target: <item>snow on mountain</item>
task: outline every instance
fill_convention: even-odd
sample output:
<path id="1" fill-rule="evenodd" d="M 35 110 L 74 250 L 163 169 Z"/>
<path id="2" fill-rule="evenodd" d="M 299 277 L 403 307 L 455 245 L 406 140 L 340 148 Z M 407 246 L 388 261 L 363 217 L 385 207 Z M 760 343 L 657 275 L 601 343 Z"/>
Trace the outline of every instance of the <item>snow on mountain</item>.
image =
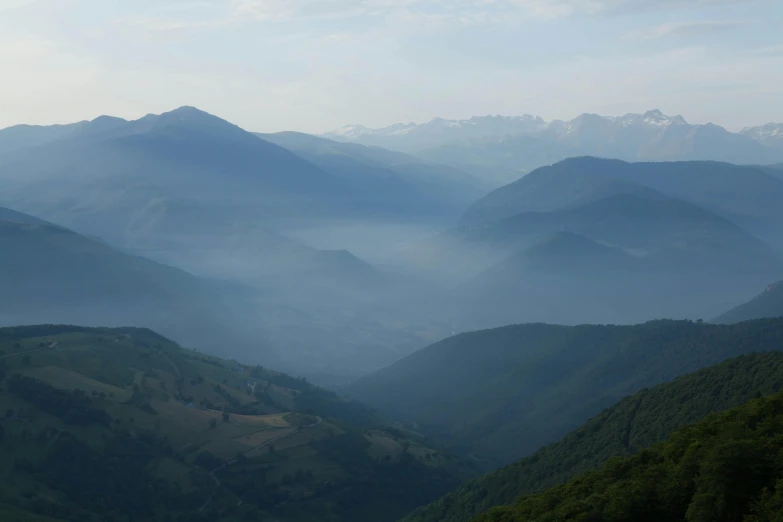
<path id="1" fill-rule="evenodd" d="M 333 139 L 356 140 L 369 137 L 374 138 L 379 138 L 399 136 L 415 136 L 419 137 L 438 136 L 459 140 L 460 139 L 514 135 L 533 134 L 546 130 L 547 124 L 541 117 L 529 115 L 521 116 L 486 116 L 474 117 L 464 120 L 452 120 L 440 118 L 435 118 L 423 124 L 409 123 L 405 124 L 399 123 L 388 127 L 373 129 L 360 125 L 351 125 L 326 133 L 325 137 Z"/>
<path id="2" fill-rule="evenodd" d="M 410 137 L 419 137 L 423 138 L 438 136 L 442 141 L 447 140 L 457 141 L 466 139 L 529 135 L 537 135 L 544 132 L 569 134 L 587 125 L 604 124 L 626 127 L 632 125 L 646 125 L 652 127 L 664 128 L 674 125 L 687 125 L 682 116 L 666 116 L 659 110 L 652 110 L 642 114 L 627 114 L 623 116 L 609 117 L 592 114 L 583 114 L 570 121 L 555 120 L 548 123 L 540 117 L 527 114 L 520 116 L 481 116 L 460 120 L 436 118 L 421 124 L 412 123 L 391 125 L 387 127 L 372 129 L 362 125 L 349 125 L 324 134 L 331 139 L 358 140 L 363 138 Z"/>
<path id="3" fill-rule="evenodd" d="M 781 148 L 783 148 L 783 123 L 769 123 L 762 126 L 744 128 L 740 133 L 750 137 L 766 145 Z"/>
<path id="4" fill-rule="evenodd" d="M 620 159 L 627 161 L 681 161 L 708 160 L 742 164 L 773 164 L 783 162 L 783 124 L 770 124 L 733 133 L 715 124 L 690 124 L 680 115 L 670 116 L 655 108 L 645 112 L 612 116 L 584 113 L 569 121 L 557 120 L 547 122 L 538 116 L 484 116 L 461 120 L 434 119 L 428 122 L 401 124 L 379 129 L 364 128 L 351 134 L 338 131 L 326 136 L 339 141 L 353 141 L 364 145 L 377 146 L 419 156 L 432 162 L 443 163 L 470 173 L 479 178 L 506 182 L 543 165 L 548 165 L 569 157 L 586 155 Z"/>

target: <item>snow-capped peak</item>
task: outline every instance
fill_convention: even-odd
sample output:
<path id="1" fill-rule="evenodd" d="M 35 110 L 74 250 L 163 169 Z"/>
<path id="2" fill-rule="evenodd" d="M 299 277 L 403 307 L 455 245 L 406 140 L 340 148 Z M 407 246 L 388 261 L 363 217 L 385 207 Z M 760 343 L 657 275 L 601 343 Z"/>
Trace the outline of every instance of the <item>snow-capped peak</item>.
<path id="1" fill-rule="evenodd" d="M 362 136 L 372 134 L 373 130 L 363 125 L 356 124 L 352 125 L 347 125 L 334 130 L 329 132 L 328 135 L 338 136 L 346 138 L 353 138 Z"/>

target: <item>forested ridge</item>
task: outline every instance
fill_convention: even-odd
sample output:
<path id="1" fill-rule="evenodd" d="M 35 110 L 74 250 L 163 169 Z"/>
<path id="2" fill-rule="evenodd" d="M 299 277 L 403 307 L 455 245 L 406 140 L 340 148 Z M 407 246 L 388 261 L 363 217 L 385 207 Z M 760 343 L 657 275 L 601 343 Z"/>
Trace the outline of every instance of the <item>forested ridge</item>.
<path id="1" fill-rule="evenodd" d="M 778 522 L 783 519 L 783 393 L 755 399 L 745 405 L 721 414 L 713 415 L 693 425 L 679 429 L 665 442 L 644 450 L 633 456 L 611 458 L 601 470 L 587 473 L 544 492 L 523 497 L 515 505 L 495 508 L 477 517 L 476 522 L 557 522 L 561 521 L 644 522 L 674 521 L 703 522 Z"/>
<path id="2" fill-rule="evenodd" d="M 606 408 L 636 392 L 745 353 L 780 350 L 783 345 L 783 319 L 762 319 L 730 325 L 718 325 L 689 321 L 658 320 L 636 325 L 583 325 L 574 327 L 540 324 L 523 324 L 457 335 L 423 349 L 385 369 L 349 386 L 349 393 L 390 416 L 411 421 L 423 431 L 448 441 L 465 454 L 494 459 L 494 467 L 512 462 L 558 440 Z"/>
<path id="3" fill-rule="evenodd" d="M 706 415 L 740 405 L 759 394 L 768 395 L 779 391 L 783 385 L 783 352 L 769 352 L 744 355 L 681 377 L 669 382 L 639 392 L 608 408 L 562 439 L 515 463 L 468 482 L 429 505 L 419 508 L 403 520 L 407 522 L 464 522 L 494 506 L 511 503 L 519 496 L 561 483 L 581 473 L 599 468 L 612 456 L 627 455 L 664 440 L 674 429 L 699 420 Z"/>

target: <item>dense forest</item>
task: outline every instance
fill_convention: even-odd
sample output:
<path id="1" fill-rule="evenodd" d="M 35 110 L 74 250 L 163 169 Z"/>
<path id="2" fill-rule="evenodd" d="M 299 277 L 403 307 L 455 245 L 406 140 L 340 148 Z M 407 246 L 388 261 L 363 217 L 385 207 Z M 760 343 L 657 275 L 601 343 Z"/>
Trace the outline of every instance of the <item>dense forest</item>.
<path id="1" fill-rule="evenodd" d="M 612 457 L 600 471 L 589 472 L 561 485 L 537 494 L 522 497 L 515 505 L 495 508 L 477 517 L 475 522 L 553 522 L 557 521 L 652 522 L 682 520 L 693 522 L 779 522 L 783 517 L 783 394 L 754 399 L 748 404 L 722 414 L 711 416 L 696 424 L 679 429 L 665 442 L 642 451 L 632 457 Z"/>
<path id="2" fill-rule="evenodd" d="M 663 440 L 675 429 L 699 420 L 710 413 L 722 411 L 743 404 L 758 394 L 768 395 L 779 391 L 783 385 L 783 352 L 769 352 L 741 356 L 637 393 L 608 408 L 562 439 L 513 464 L 468 482 L 429 505 L 419 508 L 403 520 L 407 522 L 464 522 L 495 505 L 510 504 L 520 495 L 537 491 L 563 482 L 581 473 L 600 468 L 610 457 L 631 454 Z"/>

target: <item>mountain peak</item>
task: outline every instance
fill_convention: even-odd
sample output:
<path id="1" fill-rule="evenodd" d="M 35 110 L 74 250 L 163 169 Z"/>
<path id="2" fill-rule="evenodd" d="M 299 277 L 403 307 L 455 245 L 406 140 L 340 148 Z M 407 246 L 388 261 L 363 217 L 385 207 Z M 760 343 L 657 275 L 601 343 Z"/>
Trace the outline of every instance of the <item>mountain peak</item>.
<path id="1" fill-rule="evenodd" d="M 643 116 L 645 118 L 651 118 L 664 119 L 668 118 L 667 116 L 662 113 L 659 109 L 653 109 L 644 113 Z"/>
<path id="2" fill-rule="evenodd" d="M 237 126 L 221 118 L 191 106 L 183 106 L 169 112 L 163 113 L 156 117 L 153 116 L 149 118 L 153 123 L 155 129 L 162 129 L 172 127 L 186 127 L 190 130 L 205 133 L 218 133 L 224 136 L 233 136 L 246 139 L 250 138 L 257 140 L 256 138 Z M 143 117 L 141 121 L 147 119 Z"/>
<path id="3" fill-rule="evenodd" d="M 112 124 L 127 123 L 127 120 L 117 117 L 106 115 L 102 115 L 90 121 L 91 124 L 103 125 L 108 124 Z"/>
<path id="4" fill-rule="evenodd" d="M 203 114 L 208 115 L 210 114 L 193 106 L 189 106 L 185 105 L 186 106 L 181 106 L 173 110 L 162 114 Z"/>

